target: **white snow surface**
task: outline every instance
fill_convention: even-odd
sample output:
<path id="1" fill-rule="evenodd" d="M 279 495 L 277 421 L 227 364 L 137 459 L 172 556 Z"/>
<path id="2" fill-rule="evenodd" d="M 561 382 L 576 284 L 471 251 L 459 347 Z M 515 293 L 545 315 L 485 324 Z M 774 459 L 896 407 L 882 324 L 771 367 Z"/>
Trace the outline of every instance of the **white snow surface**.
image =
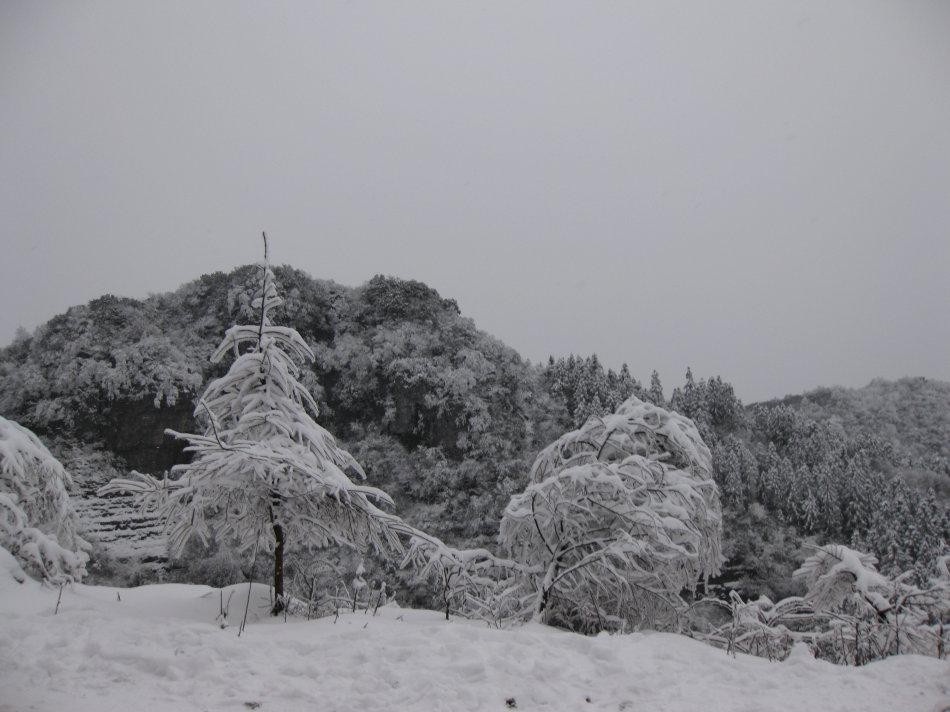
<path id="1" fill-rule="evenodd" d="M 510 698 L 518 710 L 599 710 L 716 712 L 872 711 L 933 712 L 950 707 L 950 662 L 916 656 L 895 657 L 854 669 L 814 660 L 804 648 L 780 663 L 744 656 L 735 657 L 684 636 L 655 633 L 586 637 L 533 624 L 509 631 L 460 620 L 446 622 L 440 613 L 387 606 L 377 612 L 342 613 L 337 620 L 273 619 L 266 615 L 268 588 L 256 585 L 251 599 L 249 623 L 241 638 L 237 634 L 248 591 L 246 584 L 219 590 L 201 586 L 166 584 L 120 589 L 75 584 L 64 588 L 58 615 L 54 615 L 58 590 L 31 581 L 16 583 L 0 562 L 0 712 L 71 710 L 75 712 L 229 710 L 293 711 L 406 710 L 508 710 Z M 217 624 L 221 596 L 231 598 L 228 628 Z"/>

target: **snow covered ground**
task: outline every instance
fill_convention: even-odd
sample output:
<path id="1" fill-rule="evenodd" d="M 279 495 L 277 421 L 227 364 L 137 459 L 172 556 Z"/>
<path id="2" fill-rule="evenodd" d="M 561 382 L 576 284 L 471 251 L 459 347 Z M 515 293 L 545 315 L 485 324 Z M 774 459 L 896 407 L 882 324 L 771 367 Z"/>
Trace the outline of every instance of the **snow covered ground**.
<path id="1" fill-rule="evenodd" d="M 376 614 L 342 613 L 338 619 L 276 621 L 266 616 L 267 588 L 257 587 L 251 599 L 249 624 L 243 636 L 236 635 L 247 597 L 247 585 L 221 591 L 201 586 L 166 584 L 127 589 L 77 585 L 64 591 L 58 615 L 53 615 L 58 592 L 31 582 L 16 584 L 0 565 L 0 711 L 9 712 L 69 710 L 74 712 L 224 710 L 294 711 L 393 710 L 591 710 L 739 712 L 793 711 L 928 712 L 950 709 L 950 662 L 914 656 L 896 657 L 860 668 L 839 667 L 813 660 L 802 650 L 781 664 L 744 656 L 734 657 L 685 637 L 667 634 L 585 637 L 535 625 L 508 631 L 462 621 L 445 622 L 438 613 L 386 607 Z M 230 599 L 229 627 L 223 628 L 216 621 L 222 599 Z"/>

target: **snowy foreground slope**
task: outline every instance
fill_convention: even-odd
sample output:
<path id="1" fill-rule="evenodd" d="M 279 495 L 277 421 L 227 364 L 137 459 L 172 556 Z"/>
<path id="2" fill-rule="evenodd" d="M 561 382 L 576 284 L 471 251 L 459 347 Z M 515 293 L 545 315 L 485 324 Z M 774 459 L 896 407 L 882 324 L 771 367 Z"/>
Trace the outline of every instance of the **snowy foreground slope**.
<path id="1" fill-rule="evenodd" d="M 736 658 L 685 637 L 666 634 L 642 634 L 588 638 L 536 625 L 506 632 L 460 621 L 444 622 L 437 613 L 385 607 L 375 616 L 361 612 L 317 621 L 267 619 L 267 588 L 255 588 L 248 628 L 240 639 L 236 630 L 247 596 L 247 585 L 223 590 L 225 601 L 232 592 L 229 628 L 216 624 L 222 592 L 208 587 L 170 584 L 121 589 L 77 585 L 64 591 L 58 616 L 53 616 L 57 593 L 30 581 L 17 585 L 0 566 L 0 711 L 248 710 L 413 710 L 534 710 L 727 711 L 935 711 L 950 706 L 950 662 L 914 656 L 894 658 L 855 669 L 815 661 L 799 651 L 783 664 L 742 656 Z"/>

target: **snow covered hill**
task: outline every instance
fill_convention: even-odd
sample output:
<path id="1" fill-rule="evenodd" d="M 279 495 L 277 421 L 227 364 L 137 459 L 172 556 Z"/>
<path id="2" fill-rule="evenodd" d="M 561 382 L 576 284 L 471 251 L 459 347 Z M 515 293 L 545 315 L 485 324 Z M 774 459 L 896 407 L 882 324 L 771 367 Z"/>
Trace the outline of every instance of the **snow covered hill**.
<path id="1" fill-rule="evenodd" d="M 249 625 L 241 638 L 237 634 L 249 590 L 245 584 L 222 590 L 199 586 L 167 584 L 124 589 L 78 585 L 65 589 L 56 615 L 57 591 L 29 581 L 16 584 L 0 566 L 0 712 L 71 710 L 75 712 L 225 710 L 295 711 L 562 710 L 784 712 L 796 711 L 933 712 L 950 707 L 950 662 L 914 656 L 900 656 L 858 668 L 837 667 L 814 659 L 800 649 L 783 663 L 727 654 L 686 637 L 667 634 L 586 637 L 539 626 L 503 631 L 464 621 L 445 622 L 438 613 L 387 606 L 374 613 L 342 613 L 337 620 L 269 619 L 267 587 L 256 586 L 250 602 Z M 217 622 L 222 602 L 230 601 L 226 628 Z"/>

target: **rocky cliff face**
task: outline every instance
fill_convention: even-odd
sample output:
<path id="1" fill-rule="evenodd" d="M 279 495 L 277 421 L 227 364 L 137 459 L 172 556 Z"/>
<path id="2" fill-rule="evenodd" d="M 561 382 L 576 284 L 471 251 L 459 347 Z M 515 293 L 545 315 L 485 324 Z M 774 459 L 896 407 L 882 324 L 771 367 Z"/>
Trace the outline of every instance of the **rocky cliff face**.
<path id="1" fill-rule="evenodd" d="M 182 443 L 166 433 L 166 428 L 186 433 L 198 427 L 192 414 L 194 405 L 190 400 L 156 407 L 151 399 L 118 400 L 106 405 L 92 417 L 86 417 L 76 426 L 83 439 L 100 443 L 103 447 L 121 458 L 129 468 L 159 476 L 174 465 L 186 461 Z"/>

